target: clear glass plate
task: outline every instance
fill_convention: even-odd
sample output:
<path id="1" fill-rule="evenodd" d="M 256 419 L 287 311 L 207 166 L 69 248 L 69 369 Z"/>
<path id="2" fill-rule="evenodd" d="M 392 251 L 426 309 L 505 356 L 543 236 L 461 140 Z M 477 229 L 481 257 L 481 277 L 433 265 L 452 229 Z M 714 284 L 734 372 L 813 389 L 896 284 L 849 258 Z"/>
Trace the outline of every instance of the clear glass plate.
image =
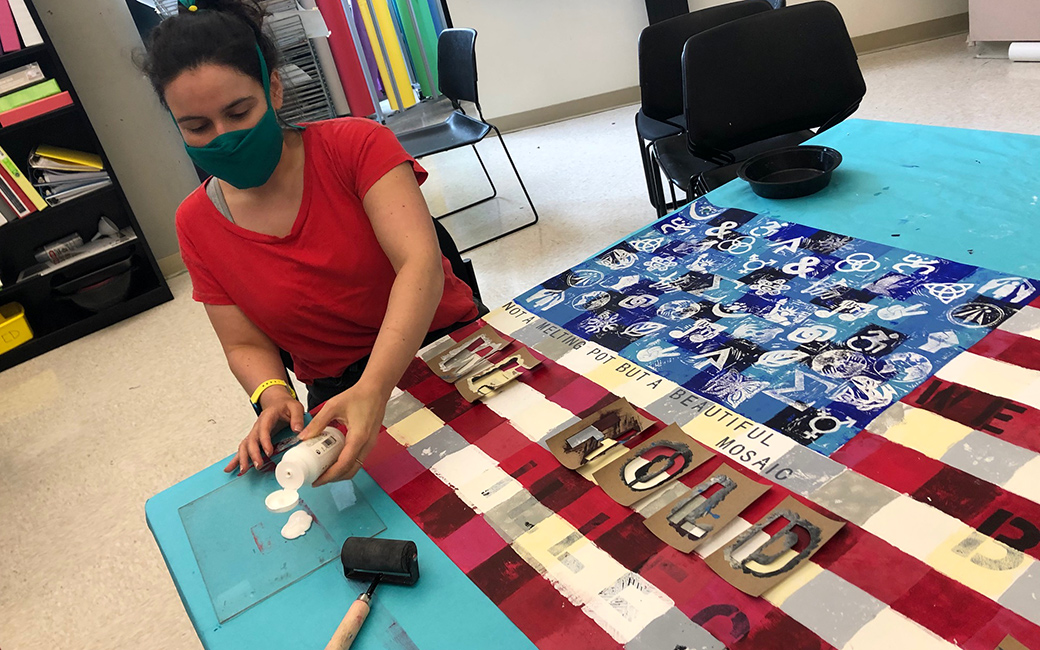
<path id="1" fill-rule="evenodd" d="M 315 520 L 306 534 L 293 540 L 284 539 L 280 532 L 292 512 L 272 513 L 265 508 L 264 500 L 271 492 L 280 489 L 273 472 L 250 472 L 180 508 L 179 513 L 219 622 L 223 623 L 339 557 L 343 542 L 350 536 L 371 537 L 385 530 L 385 525 L 351 481 L 336 482 L 317 488 L 306 486 L 299 490 L 301 501 L 297 508 L 309 512 Z"/>

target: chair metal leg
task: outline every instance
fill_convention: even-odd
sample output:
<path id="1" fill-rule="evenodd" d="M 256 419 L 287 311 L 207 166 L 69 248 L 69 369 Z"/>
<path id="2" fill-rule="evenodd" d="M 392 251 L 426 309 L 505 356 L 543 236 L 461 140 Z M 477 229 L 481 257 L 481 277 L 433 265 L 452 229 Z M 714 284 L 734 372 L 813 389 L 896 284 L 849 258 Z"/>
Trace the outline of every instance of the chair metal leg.
<path id="1" fill-rule="evenodd" d="M 492 192 L 490 195 L 466 205 L 434 217 L 433 218 L 438 220 L 491 200 L 497 196 L 497 189 L 475 145 L 471 145 L 476 156 L 488 181 L 491 186 Z"/>
<path id="2" fill-rule="evenodd" d="M 539 216 L 533 202 L 510 154 L 500 131 L 496 126 L 490 125 L 495 132 L 500 142 L 528 203 L 532 210 L 534 216 L 533 220 L 515 228 L 479 243 L 461 250 L 458 252 L 463 253 L 484 245 L 498 240 L 502 238 L 538 223 Z"/>
<path id="3" fill-rule="evenodd" d="M 659 217 L 662 215 L 661 210 L 662 195 L 663 191 L 660 184 L 660 174 L 656 172 L 656 168 L 651 159 L 651 150 L 653 146 L 653 141 L 648 142 L 639 134 L 638 127 L 638 113 L 636 116 L 636 129 L 637 139 L 639 143 L 640 153 L 649 200 L 651 204 L 657 212 Z"/>

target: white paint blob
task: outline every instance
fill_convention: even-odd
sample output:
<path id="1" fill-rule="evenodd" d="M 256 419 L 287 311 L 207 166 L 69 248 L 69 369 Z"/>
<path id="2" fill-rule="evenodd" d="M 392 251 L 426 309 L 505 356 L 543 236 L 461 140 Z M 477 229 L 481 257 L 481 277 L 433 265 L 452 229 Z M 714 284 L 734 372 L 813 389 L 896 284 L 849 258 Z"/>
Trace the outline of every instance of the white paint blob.
<path id="1" fill-rule="evenodd" d="M 295 539 L 305 534 L 312 524 L 313 519 L 310 514 L 302 510 L 297 510 L 290 515 L 288 521 L 281 530 L 281 535 L 287 540 Z"/>
<path id="2" fill-rule="evenodd" d="M 282 489 L 273 492 L 266 497 L 265 504 L 268 510 L 274 513 L 282 513 L 287 512 L 295 507 L 299 501 L 299 496 L 297 490 Z"/>

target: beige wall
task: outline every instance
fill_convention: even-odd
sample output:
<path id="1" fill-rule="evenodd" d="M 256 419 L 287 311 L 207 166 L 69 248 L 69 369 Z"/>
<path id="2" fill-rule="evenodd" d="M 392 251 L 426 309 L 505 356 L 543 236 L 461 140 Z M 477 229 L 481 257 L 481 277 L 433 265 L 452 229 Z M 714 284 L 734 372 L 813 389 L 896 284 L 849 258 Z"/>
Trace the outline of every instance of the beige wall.
<path id="1" fill-rule="evenodd" d="M 198 185 L 198 180 L 170 116 L 160 107 L 148 82 L 132 63 L 131 54 L 142 43 L 124 0 L 34 0 L 34 4 L 67 70 L 156 258 L 161 259 L 178 253 L 173 221 L 176 208 L 184 197 Z"/>
<path id="2" fill-rule="evenodd" d="M 488 118 L 509 115 L 638 86 L 635 43 L 647 21 L 644 0 L 449 0 L 454 25 L 472 27 L 478 31 L 477 52 L 482 103 Z M 967 0 L 834 0 L 844 17 L 852 36 L 868 34 L 967 12 Z M 691 10 L 721 3 L 726 0 L 690 0 Z"/>

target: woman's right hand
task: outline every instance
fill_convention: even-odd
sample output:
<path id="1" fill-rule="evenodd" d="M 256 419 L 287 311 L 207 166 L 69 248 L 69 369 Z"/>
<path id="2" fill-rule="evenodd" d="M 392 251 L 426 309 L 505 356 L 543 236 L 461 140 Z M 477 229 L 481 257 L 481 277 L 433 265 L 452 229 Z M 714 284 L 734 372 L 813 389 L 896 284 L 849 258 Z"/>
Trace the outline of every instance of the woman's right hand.
<path id="1" fill-rule="evenodd" d="M 261 451 L 269 458 L 273 455 L 272 433 L 288 424 L 294 433 L 298 433 L 304 429 L 304 407 L 299 401 L 291 396 L 288 391 L 281 387 L 273 387 L 264 392 L 260 399 L 263 409 L 250 431 L 240 444 L 236 455 L 225 468 L 224 472 L 232 472 L 237 467 L 240 474 L 246 472 L 251 465 L 258 469 L 265 461 Z"/>

